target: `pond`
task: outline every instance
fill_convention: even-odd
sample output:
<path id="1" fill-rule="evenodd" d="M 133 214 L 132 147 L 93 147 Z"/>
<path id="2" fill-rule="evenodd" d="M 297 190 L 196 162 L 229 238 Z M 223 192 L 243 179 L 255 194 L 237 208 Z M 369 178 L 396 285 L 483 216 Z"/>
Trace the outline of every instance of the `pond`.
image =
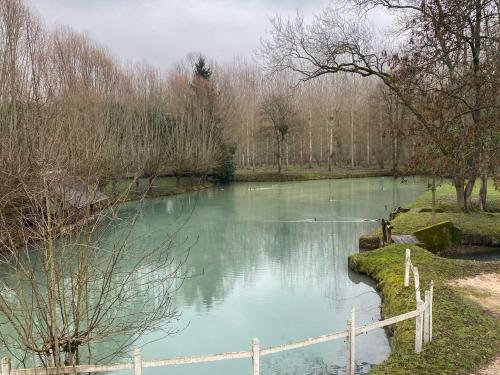
<path id="1" fill-rule="evenodd" d="M 149 233 L 153 239 L 168 224 L 178 222 L 182 212 L 193 212 L 181 231 L 185 236 L 197 237 L 186 265 L 193 277 L 186 280 L 176 295 L 175 302 L 183 314 L 176 326 L 184 329 L 174 336 L 166 337 L 160 332 L 147 335 L 139 343 L 145 360 L 233 351 L 248 350 L 253 337 L 260 338 L 261 348 L 345 329 L 351 307 L 355 307 L 358 325 L 380 320 L 380 299 L 371 280 L 347 270 L 348 255 L 358 252 L 357 242 L 360 235 L 371 232 L 380 224 L 375 220 L 388 215 L 389 211 L 413 199 L 425 190 L 425 184 L 411 178 L 405 183 L 387 177 L 320 181 L 272 183 L 240 183 L 187 195 L 146 200 L 140 203 L 128 203 L 123 211 L 140 209 L 141 215 L 134 229 L 138 233 Z M 261 361 L 261 374 L 332 374 L 345 372 L 346 356 L 345 340 L 340 339 L 332 342 L 264 357 Z M 250 370 L 250 360 L 233 360 L 204 364 L 186 365 L 144 370 L 144 374 L 247 374 Z M 360 373 L 366 373 L 372 364 L 380 363 L 388 356 L 390 349 L 385 332 L 381 329 L 359 337 L 357 341 L 357 364 Z"/>
<path id="2" fill-rule="evenodd" d="M 379 226 L 378 218 L 387 217 L 392 209 L 410 201 L 425 191 L 426 185 L 418 179 L 409 179 L 404 183 L 389 177 L 372 178 L 276 183 L 240 183 L 188 194 L 127 203 L 121 206 L 118 213 L 120 219 L 137 216 L 135 224 L 121 229 L 102 230 L 107 247 L 121 242 L 137 241 L 129 258 L 124 258 L 127 268 L 135 255 L 141 257 L 141 249 L 153 248 L 165 240 L 166 234 L 181 226 L 171 252 L 181 258 L 190 246 L 189 256 L 183 267 L 189 276 L 175 293 L 174 304 L 182 314 L 178 321 L 142 337 L 136 345 L 141 347 L 144 360 L 249 350 L 252 338 L 259 338 L 261 348 L 344 330 L 352 307 L 356 310 L 357 326 L 380 320 L 380 301 L 372 280 L 347 270 L 348 255 L 358 252 L 358 236 L 371 232 Z M 261 375 L 286 374 L 316 375 L 345 373 L 346 363 L 346 340 L 339 339 L 334 341 L 261 358 Z M 249 374 L 251 360 L 246 359 L 142 370 L 145 375 L 165 374 L 178 375 L 211 374 L 226 375 Z M 391 352 L 385 330 L 379 329 L 357 337 L 356 358 L 359 373 L 366 373 L 372 365 L 382 362 Z M 128 340 L 124 337 L 96 344 L 92 358 L 105 358 Z M 144 313 L 145 303 L 155 303 L 154 298 L 143 302 L 129 301 L 121 306 L 131 315 Z M 88 257 L 90 253 L 80 253 L 72 261 L 79 265 L 78 257 Z M 170 329 L 180 329 L 175 335 L 165 335 Z M 36 265 L 36 253 L 32 253 L 31 262 Z M 125 356 L 114 361 L 129 361 L 130 357 Z M 143 285 L 138 284 L 137 291 L 141 294 Z M 124 350 L 130 355 L 134 346 Z M 106 262 L 99 257 L 98 266 Z"/>

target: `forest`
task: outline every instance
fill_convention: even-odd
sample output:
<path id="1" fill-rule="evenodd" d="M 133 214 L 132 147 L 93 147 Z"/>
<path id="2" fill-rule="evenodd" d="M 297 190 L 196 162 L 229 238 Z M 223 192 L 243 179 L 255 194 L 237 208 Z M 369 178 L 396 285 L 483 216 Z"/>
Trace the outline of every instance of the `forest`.
<path id="1" fill-rule="evenodd" d="M 31 9 L 19 1 L 4 0 L 1 7 L 1 62 L 2 174 L 2 191 L 14 190 L 21 180 L 33 177 L 40 170 L 65 170 L 67 174 L 97 179 L 100 184 L 126 176 L 191 175 L 229 179 L 233 167 L 253 168 L 265 165 L 333 165 L 353 168 L 359 166 L 390 168 L 394 174 L 434 174 L 453 178 L 461 195 L 459 205 L 468 210 L 471 186 L 477 177 L 484 179 L 495 170 L 498 147 L 498 24 L 495 1 L 480 2 L 479 9 L 463 6 L 449 23 L 447 18 L 459 3 L 450 2 L 448 13 L 429 7 L 420 11 L 398 7 L 401 19 L 407 20 L 401 31 L 411 35 L 409 45 L 394 53 L 354 20 L 337 17 L 332 9 L 323 11 L 314 25 L 306 26 L 298 15 L 296 20 L 273 19 L 274 32 L 262 44 L 260 63 L 239 57 L 231 63 L 219 63 L 199 53 L 190 55 L 169 70 L 142 63 L 121 62 L 104 46 L 64 26 L 50 32 Z M 359 7 L 369 7 L 377 2 L 361 1 Z M 343 46 L 331 54 L 329 44 Z M 470 16 L 475 14 L 476 20 L 469 28 Z"/>

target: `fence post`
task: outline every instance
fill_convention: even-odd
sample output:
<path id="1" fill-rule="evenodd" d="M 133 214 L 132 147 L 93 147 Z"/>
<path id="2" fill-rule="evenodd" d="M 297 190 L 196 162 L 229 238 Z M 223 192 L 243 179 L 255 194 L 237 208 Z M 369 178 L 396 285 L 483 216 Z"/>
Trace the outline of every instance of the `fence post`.
<path id="1" fill-rule="evenodd" d="M 405 258 L 405 269 L 404 282 L 404 286 L 407 287 L 409 286 L 410 272 L 411 252 L 411 250 L 410 249 L 406 249 Z"/>
<path id="2" fill-rule="evenodd" d="M 259 340 L 255 337 L 252 341 L 252 375 L 259 375 L 260 373 L 260 351 Z"/>
<path id="3" fill-rule="evenodd" d="M 423 326 L 423 303 L 420 299 L 417 302 L 417 311 L 418 315 L 416 317 L 415 338 L 415 353 L 419 354 L 422 350 L 422 336 Z"/>
<path id="4" fill-rule="evenodd" d="M 429 341 L 432 342 L 433 332 L 433 281 L 431 280 L 430 290 L 429 292 L 430 296 L 429 301 Z"/>
<path id="5" fill-rule="evenodd" d="M 424 303 L 425 307 L 424 312 L 424 318 L 423 327 L 424 331 L 423 334 L 423 342 L 425 343 L 429 343 L 430 341 L 430 290 L 426 290 L 424 296 Z"/>
<path id="6" fill-rule="evenodd" d="M 134 375 L 142 375 L 142 361 L 141 350 L 138 348 L 136 348 L 134 352 Z"/>
<path id="7" fill-rule="evenodd" d="M 8 375 L 10 374 L 11 366 L 10 358 L 6 357 L 4 357 L 3 359 L 2 357 L 1 370 L 1 374 L 4 375 Z"/>
<path id="8" fill-rule="evenodd" d="M 351 317 L 347 324 L 348 334 L 347 339 L 348 353 L 347 360 L 348 358 L 347 371 L 347 375 L 355 375 L 355 344 L 356 338 L 355 340 L 356 335 L 355 310 L 353 306 L 351 309 Z"/>
<path id="9" fill-rule="evenodd" d="M 416 299 L 417 303 L 418 301 L 422 301 L 420 291 L 419 274 L 418 269 L 417 267 L 413 267 L 414 279 L 415 289 Z"/>
<path id="10" fill-rule="evenodd" d="M 351 352 L 350 354 L 351 348 L 350 344 L 351 340 L 351 321 L 349 320 L 347 320 L 347 364 L 346 373 L 347 375 L 351 375 L 351 362 L 350 364 Z"/>

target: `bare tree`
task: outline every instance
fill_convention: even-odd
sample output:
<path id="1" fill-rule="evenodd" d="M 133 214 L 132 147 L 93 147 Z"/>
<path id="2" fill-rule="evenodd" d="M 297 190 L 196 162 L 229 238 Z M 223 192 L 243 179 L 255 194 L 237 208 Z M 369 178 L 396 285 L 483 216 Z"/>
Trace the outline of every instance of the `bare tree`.
<path id="1" fill-rule="evenodd" d="M 282 170 L 283 146 L 286 140 L 286 137 L 291 129 L 297 122 L 297 117 L 292 104 L 290 96 L 274 91 L 264 98 L 261 104 L 261 113 L 264 120 L 268 125 L 269 129 L 274 137 L 276 144 L 276 153 L 275 151 L 278 169 L 278 173 L 281 177 Z"/>
<path id="2" fill-rule="evenodd" d="M 44 172 L 39 180 L 19 185 L 31 205 L 20 214 L 27 225 L 23 226 L 22 235 L 35 241 L 20 247 L 16 246 L 15 238 L 9 237 L 2 241 L 0 264 L 3 276 L 0 286 L 0 341 L 20 364 L 27 366 L 61 367 L 105 360 L 123 351 L 145 332 L 161 329 L 168 335 L 176 331 L 168 323 L 177 320 L 178 313 L 172 302 L 172 297 L 183 278 L 182 268 L 187 252 L 178 259 L 172 256 L 172 246 L 179 246 L 174 230 L 158 245 L 151 248 L 145 247 L 143 239 L 132 237 L 135 216 L 118 219 L 112 205 L 99 213 L 92 212 L 92 206 L 99 195 L 96 188 L 99 184 L 79 183 L 58 172 Z M 96 352 L 97 343 L 111 340 L 120 344 L 107 354 Z M 84 226 L 74 226 L 68 234 L 69 224 L 74 222 L 75 216 L 84 221 Z M 110 231 L 119 233 L 112 242 L 107 241 Z"/>
<path id="3" fill-rule="evenodd" d="M 270 39 L 262 43 L 262 52 L 272 72 L 290 70 L 300 74 L 303 80 L 310 80 L 326 74 L 335 74 L 343 72 L 378 77 L 405 105 L 441 152 L 450 162 L 450 172 L 453 176 L 459 205 L 464 210 L 470 209 L 472 186 L 479 175 L 484 145 L 489 142 L 488 131 L 495 123 L 480 117 L 486 112 L 499 114 L 494 100 L 484 99 L 486 90 L 498 91 L 498 77 L 491 74 L 493 70 L 485 63 L 482 48 L 485 40 L 494 41 L 498 36 L 498 4 L 489 0 L 456 1 L 452 0 L 420 1 L 360 0 L 355 2 L 359 9 L 381 6 L 391 10 L 399 17 L 400 34 L 408 37 L 398 52 L 391 52 L 387 49 L 379 48 L 373 32 L 359 19 L 342 15 L 338 10 L 330 6 L 318 15 L 311 24 L 306 25 L 302 17 L 298 16 L 293 20 L 285 20 L 279 17 L 273 19 L 273 29 Z M 487 30 L 494 30 L 495 35 L 485 33 L 487 24 L 495 24 Z"/>

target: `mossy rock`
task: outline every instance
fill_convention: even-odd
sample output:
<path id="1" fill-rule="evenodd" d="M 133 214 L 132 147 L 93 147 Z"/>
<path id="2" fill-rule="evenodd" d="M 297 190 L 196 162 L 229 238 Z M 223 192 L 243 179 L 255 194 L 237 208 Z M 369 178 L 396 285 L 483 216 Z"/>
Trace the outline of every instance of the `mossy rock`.
<path id="1" fill-rule="evenodd" d="M 429 250 L 436 253 L 447 249 L 454 245 L 461 244 L 461 234 L 460 230 L 454 227 L 453 223 L 449 221 L 439 223 L 423 228 L 414 232 L 415 237 Z"/>
<path id="2" fill-rule="evenodd" d="M 359 248 L 362 250 L 372 250 L 380 248 L 381 240 L 379 236 L 369 235 L 364 235 L 359 238 Z"/>

